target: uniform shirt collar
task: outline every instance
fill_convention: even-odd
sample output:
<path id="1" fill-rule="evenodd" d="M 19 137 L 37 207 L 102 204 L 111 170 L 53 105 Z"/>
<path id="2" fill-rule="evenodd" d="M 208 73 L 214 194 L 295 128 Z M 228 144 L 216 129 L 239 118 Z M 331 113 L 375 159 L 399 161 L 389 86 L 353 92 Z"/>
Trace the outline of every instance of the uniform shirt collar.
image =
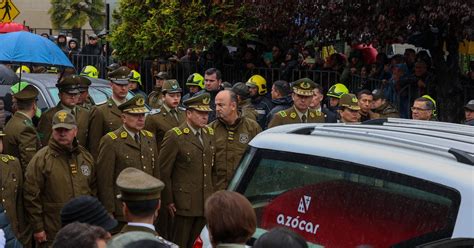
<path id="1" fill-rule="evenodd" d="M 128 129 L 127 129 L 125 125 L 123 125 L 123 127 L 132 138 L 136 137 L 135 136 L 135 134 L 139 134 L 139 132 L 135 133 Z"/>
<path id="2" fill-rule="evenodd" d="M 168 107 L 166 103 L 162 103 L 164 104 L 162 105 L 165 110 L 166 110 L 169 114 L 172 109 L 169 107 Z M 176 110 L 175 108 L 174 110 Z"/>
<path id="3" fill-rule="evenodd" d="M 112 101 L 117 105 L 115 106 L 119 106 L 127 101 L 126 97 L 125 99 L 121 101 L 117 99 L 115 99 L 112 95 L 111 97 Z"/>
<path id="4" fill-rule="evenodd" d="M 195 134 L 199 131 L 201 134 L 200 130 L 201 131 L 200 129 L 197 130 L 192 127 L 189 123 L 188 121 L 187 124 L 189 128 L 194 135 L 197 135 Z"/>
<path id="5" fill-rule="evenodd" d="M 298 116 L 300 119 L 301 120 L 303 115 L 306 115 L 307 120 L 308 118 L 308 111 L 307 109 L 305 113 L 300 112 L 295 106 L 294 109 L 298 115 Z"/>
<path id="6" fill-rule="evenodd" d="M 154 231 L 156 231 L 154 225 L 153 225 L 146 223 L 130 222 L 128 222 L 127 225 L 130 226 L 145 227 L 150 229 Z"/>
<path id="7" fill-rule="evenodd" d="M 22 115 L 26 117 L 28 118 L 26 119 L 32 120 L 31 116 L 30 118 L 26 113 L 19 111 L 15 111 Z"/>
<path id="8" fill-rule="evenodd" d="M 61 103 L 60 102 L 60 106 L 61 106 L 63 110 L 65 110 L 70 113 L 74 110 L 75 112 L 76 108 L 76 107 L 71 108 L 66 106 L 67 105 L 65 105 Z"/>

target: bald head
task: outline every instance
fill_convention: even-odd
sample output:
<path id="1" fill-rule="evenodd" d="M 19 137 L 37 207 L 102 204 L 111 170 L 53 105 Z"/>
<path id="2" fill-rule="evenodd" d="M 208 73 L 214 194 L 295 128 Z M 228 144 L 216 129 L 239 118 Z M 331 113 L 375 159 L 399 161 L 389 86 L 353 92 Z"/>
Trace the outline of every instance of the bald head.
<path id="1" fill-rule="evenodd" d="M 229 90 L 221 90 L 217 95 L 215 99 L 217 117 L 228 125 L 230 125 L 234 124 L 238 117 L 238 113 L 237 98 L 236 94 L 233 91 Z"/>

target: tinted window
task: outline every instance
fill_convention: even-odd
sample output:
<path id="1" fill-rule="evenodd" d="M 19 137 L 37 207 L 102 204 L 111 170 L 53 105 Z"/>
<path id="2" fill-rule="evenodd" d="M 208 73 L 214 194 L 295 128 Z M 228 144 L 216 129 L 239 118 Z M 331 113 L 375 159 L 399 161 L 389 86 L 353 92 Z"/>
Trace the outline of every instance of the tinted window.
<path id="1" fill-rule="evenodd" d="M 314 244 L 330 247 L 355 247 L 361 245 L 369 245 L 373 247 L 388 247 L 394 245 L 408 247 L 451 236 L 460 202 L 460 196 L 457 191 L 437 184 L 412 177 L 357 164 L 313 156 L 264 150 L 258 150 L 250 161 L 246 156 L 241 167 L 247 168 L 244 173 L 239 172 L 233 181 L 240 181 L 235 190 L 242 193 L 252 202 L 256 210 L 259 228 L 268 230 L 276 226 L 285 226 L 298 233 Z"/>

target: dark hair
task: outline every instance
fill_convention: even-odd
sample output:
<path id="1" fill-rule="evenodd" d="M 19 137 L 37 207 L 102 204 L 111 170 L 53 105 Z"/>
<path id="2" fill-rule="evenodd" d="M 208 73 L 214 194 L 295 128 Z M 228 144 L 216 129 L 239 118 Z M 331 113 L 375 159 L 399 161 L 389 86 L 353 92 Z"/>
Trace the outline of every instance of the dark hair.
<path id="1" fill-rule="evenodd" d="M 435 108 L 435 104 L 429 99 L 422 97 L 418 97 L 420 98 L 415 99 L 415 102 L 424 102 L 426 107 L 430 110 L 434 110 Z"/>
<path id="2" fill-rule="evenodd" d="M 360 101 L 361 96 L 365 94 L 366 95 L 372 95 L 372 92 L 366 89 L 364 89 L 362 90 L 357 93 L 357 97 Z"/>
<path id="3" fill-rule="evenodd" d="M 210 235 L 212 238 L 211 242 L 215 245 L 222 243 L 245 243 L 256 230 L 256 214 L 250 202 L 242 195 L 236 192 L 222 190 L 214 193 L 208 198 L 205 204 L 205 215 Z"/>
<path id="4" fill-rule="evenodd" d="M 320 84 L 316 83 L 315 84 L 315 89 L 317 89 L 320 94 L 324 94 L 323 89 L 323 88 Z"/>
<path id="5" fill-rule="evenodd" d="M 391 61 L 394 61 L 396 65 L 397 64 L 400 64 L 405 63 L 405 59 L 403 55 L 399 54 L 394 55 L 391 59 Z"/>
<path id="6" fill-rule="evenodd" d="M 416 51 L 412 48 L 408 48 L 406 49 L 405 49 L 404 53 L 408 53 L 406 52 L 416 54 Z"/>
<path id="7" fill-rule="evenodd" d="M 283 80 L 278 80 L 273 83 L 273 85 L 278 92 L 283 96 L 286 96 L 290 94 L 291 92 L 290 86 L 289 83 Z"/>
<path id="8" fill-rule="evenodd" d="M 221 71 L 215 68 L 210 68 L 205 71 L 205 75 L 211 76 L 210 75 L 216 74 L 216 78 L 217 80 L 221 80 L 222 76 L 222 75 Z"/>
<path id="9" fill-rule="evenodd" d="M 253 248 L 285 248 L 289 247 L 294 248 L 307 248 L 308 246 L 305 240 L 298 234 L 291 231 L 286 228 L 282 227 L 276 227 L 259 237 L 255 243 L 254 242 Z"/>
<path id="10" fill-rule="evenodd" d="M 53 243 L 53 248 L 60 248 L 64 247 L 73 248 L 97 248 L 96 239 L 107 239 L 107 232 L 103 228 L 96 226 L 89 225 L 84 223 L 75 222 L 67 225 L 60 230 L 57 234 Z"/>
<path id="11" fill-rule="evenodd" d="M 32 107 L 36 100 L 35 99 L 29 100 L 18 100 L 17 98 L 16 105 L 18 110 L 22 111 L 31 109 L 31 107 Z"/>
<path id="12" fill-rule="evenodd" d="M 157 208 L 159 201 L 159 199 L 151 199 L 153 200 L 135 201 L 126 201 L 124 202 L 129 210 L 131 214 L 132 214 L 139 217 L 144 217 L 149 216 L 154 214 Z"/>

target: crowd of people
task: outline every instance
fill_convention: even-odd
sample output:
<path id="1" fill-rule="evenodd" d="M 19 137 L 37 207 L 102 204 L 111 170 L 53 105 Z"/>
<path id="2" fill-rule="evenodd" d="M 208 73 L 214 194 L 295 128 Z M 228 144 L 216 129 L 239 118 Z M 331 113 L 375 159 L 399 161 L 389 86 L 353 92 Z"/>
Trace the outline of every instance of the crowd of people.
<path id="1" fill-rule="evenodd" d="M 230 182 L 250 141 L 263 130 L 277 126 L 295 123 L 355 123 L 390 117 L 404 117 L 401 111 L 394 105 L 386 87 L 400 87 L 400 81 L 389 80 L 383 88 L 370 89 L 364 88 L 352 93 L 342 82 L 333 84 L 324 96 L 323 87 L 307 77 L 291 82 L 280 80 L 268 83 L 262 75 L 254 75 L 244 82 L 232 84 L 224 82 L 220 69 L 210 68 L 201 75 L 195 72 L 187 77 L 185 90 L 178 81 L 163 71 L 153 70 L 154 90 L 147 95 L 141 89 L 140 73 L 120 64 L 110 64 L 107 76 L 112 94 L 105 103 L 96 106 L 88 94 L 92 78 L 97 77 L 97 69 L 87 65 L 78 75 L 63 73 L 57 84 L 59 103 L 42 114 L 38 121 L 36 99 L 39 93 L 35 87 L 25 82 L 19 82 L 11 87 L 14 103 L 12 114 L 0 134 L 1 163 L 5 164 L 2 175 L 2 200 L 11 228 L 3 228 L 11 247 L 32 247 L 33 243 L 38 247 L 87 247 L 86 242 L 93 242 L 98 247 L 130 247 L 156 247 L 191 247 L 203 228 L 207 225 L 213 247 L 243 247 L 256 228 L 256 215 L 247 199 L 238 193 L 224 191 Z M 429 84 L 429 76 L 417 81 L 418 96 L 410 102 L 412 119 L 436 121 L 436 101 L 424 90 Z M 306 247 L 300 236 L 283 229 L 275 229 L 264 235 L 255 243 L 255 247 L 278 247 L 274 242 L 292 242 L 292 247 Z M 415 76 L 428 67 L 422 56 L 407 51 L 406 56 L 392 58 L 391 72 L 400 79 L 409 68 L 405 61 L 412 61 Z M 465 106 L 466 124 L 474 125 L 474 99 Z M 129 91 L 136 93 L 128 100 Z"/>

